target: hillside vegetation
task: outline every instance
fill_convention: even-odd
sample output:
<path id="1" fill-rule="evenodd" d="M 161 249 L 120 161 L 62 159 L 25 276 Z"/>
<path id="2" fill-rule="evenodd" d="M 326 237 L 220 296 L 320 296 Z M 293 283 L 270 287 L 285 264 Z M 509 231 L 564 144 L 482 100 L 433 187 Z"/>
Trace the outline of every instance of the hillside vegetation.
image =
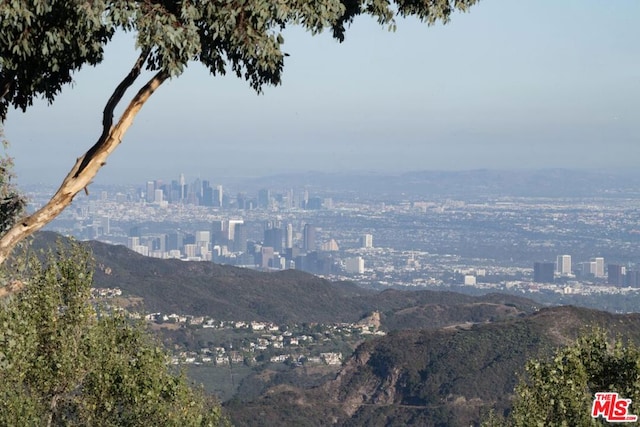
<path id="1" fill-rule="evenodd" d="M 618 334 L 635 342 L 640 343 L 640 314 L 621 315 L 570 306 L 543 308 L 525 298 L 496 294 L 476 297 L 449 292 L 388 290 L 376 292 L 359 288 L 351 283 L 335 283 L 297 271 L 266 273 L 209 263 L 145 258 L 122 247 L 90 242 L 96 262 L 95 287 L 120 287 L 128 295 L 141 298 L 141 310 L 203 315 L 225 320 L 261 320 L 279 323 L 354 322 L 374 311 L 378 311 L 382 329 L 388 332 L 386 336 L 368 340 L 359 345 L 338 371 L 313 370 L 293 365 L 271 370 L 258 370 L 245 376 L 238 388 L 241 392 L 225 405 L 235 425 L 268 426 L 331 425 L 356 426 L 394 425 L 459 426 L 477 425 L 491 409 L 504 414 L 511 406 L 513 391 L 528 359 L 548 357 L 559 346 L 569 343 L 592 326 L 599 326 L 614 336 Z M 185 342 L 191 339 L 187 329 L 175 333 Z M 55 239 L 51 234 L 38 244 Z"/>
<path id="2" fill-rule="evenodd" d="M 237 425 L 328 425 L 327 420 L 334 420 L 337 425 L 349 426 L 406 425 L 437 426 L 461 426 L 478 425 L 491 409 L 504 414 L 510 407 L 514 388 L 527 360 L 550 355 L 559 346 L 570 342 L 593 326 L 600 326 L 614 336 L 619 335 L 640 343 L 640 315 L 614 315 L 609 313 L 572 307 L 557 307 L 542 310 L 527 317 L 474 325 L 467 328 L 446 328 L 435 330 L 404 330 L 361 344 L 336 377 L 317 387 L 304 389 L 281 385 L 271 388 L 260 397 L 249 402 L 232 401 L 226 408 Z M 300 421 L 301 414 L 310 414 L 309 419 Z"/>

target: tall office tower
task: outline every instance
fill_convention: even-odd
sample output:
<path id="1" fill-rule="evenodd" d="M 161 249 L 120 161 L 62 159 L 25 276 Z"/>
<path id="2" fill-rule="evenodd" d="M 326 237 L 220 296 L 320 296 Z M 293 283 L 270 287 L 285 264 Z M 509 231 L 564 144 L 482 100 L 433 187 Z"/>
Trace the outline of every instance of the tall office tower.
<path id="1" fill-rule="evenodd" d="M 269 189 L 262 189 L 258 191 L 258 198 L 257 202 L 259 208 L 267 208 L 270 206 L 271 200 L 271 194 Z"/>
<path id="2" fill-rule="evenodd" d="M 230 241 L 236 240 L 235 239 L 235 225 L 244 223 L 245 222 L 241 219 L 230 219 L 226 221 L 226 222 L 224 230 L 226 231 L 226 238 Z"/>
<path id="3" fill-rule="evenodd" d="M 579 264 L 581 273 L 585 277 L 591 276 L 591 275 L 595 276 L 596 266 L 596 262 L 594 261 L 590 261 L 588 262 L 583 262 Z"/>
<path id="4" fill-rule="evenodd" d="M 111 234 L 110 233 L 110 218 L 107 216 L 103 216 L 99 217 L 99 226 L 102 230 L 102 234 L 107 235 Z"/>
<path id="5" fill-rule="evenodd" d="M 223 205 L 223 189 L 222 185 L 217 185 L 215 189 L 214 191 L 213 189 L 213 206 L 218 207 L 222 207 Z"/>
<path id="6" fill-rule="evenodd" d="M 234 227 L 233 248 L 234 252 L 247 252 L 247 242 L 248 238 L 247 233 L 247 226 L 243 223 L 235 223 Z"/>
<path id="7" fill-rule="evenodd" d="M 168 195 L 169 201 L 172 203 L 179 203 L 181 199 L 180 194 L 180 186 L 178 181 L 176 180 L 172 180 Z"/>
<path id="8" fill-rule="evenodd" d="M 138 237 L 128 237 L 127 243 L 127 247 L 130 249 L 135 249 L 133 248 L 140 245 L 140 238 Z"/>
<path id="9" fill-rule="evenodd" d="M 181 250 L 183 246 L 183 233 L 179 231 L 167 234 L 167 249 L 168 251 L 175 250 Z"/>
<path id="10" fill-rule="evenodd" d="M 626 271 L 625 280 L 625 285 L 631 287 L 636 288 L 640 287 L 640 271 L 628 270 Z"/>
<path id="11" fill-rule="evenodd" d="M 225 221 L 221 220 L 213 220 L 211 228 L 211 236 L 213 244 L 226 244 L 227 237 L 224 232 L 225 228 Z"/>
<path id="12" fill-rule="evenodd" d="M 293 226 L 290 222 L 286 224 L 285 235 L 285 248 L 288 249 L 293 247 Z"/>
<path id="13" fill-rule="evenodd" d="M 246 195 L 245 193 L 238 193 L 236 197 L 237 205 L 238 209 L 245 209 Z"/>
<path id="14" fill-rule="evenodd" d="M 152 238 L 151 249 L 152 251 L 165 252 L 166 252 L 167 248 L 166 250 L 167 236 L 164 234 L 160 234 Z"/>
<path id="15" fill-rule="evenodd" d="M 602 257 L 595 257 L 597 258 L 593 258 L 589 261 L 594 262 L 595 262 L 595 270 L 592 272 L 596 278 L 601 278 L 605 277 L 604 258 Z"/>
<path id="16" fill-rule="evenodd" d="M 615 264 L 607 264 L 607 283 L 612 285 L 619 286 L 624 285 L 625 281 L 626 269 L 624 266 Z"/>
<path id="17" fill-rule="evenodd" d="M 261 251 L 257 254 L 257 258 L 255 261 L 258 266 L 262 268 L 266 268 L 270 267 L 270 264 L 274 257 L 274 249 L 271 247 L 263 247 L 259 250 Z"/>
<path id="18" fill-rule="evenodd" d="M 539 283 L 552 283 L 554 280 L 554 276 L 555 264 L 552 262 L 534 262 L 534 282 Z"/>
<path id="19" fill-rule="evenodd" d="M 565 276 L 571 275 L 572 270 L 571 267 L 571 256 L 569 255 L 561 255 L 557 257 L 557 270 L 556 270 L 560 275 Z"/>
<path id="20" fill-rule="evenodd" d="M 208 253 L 211 246 L 210 243 L 210 231 L 196 231 L 195 236 L 195 242 L 197 249 L 198 255 L 204 255 Z"/>
<path id="21" fill-rule="evenodd" d="M 194 182 L 192 188 L 193 186 L 193 191 L 197 200 L 200 200 L 202 197 L 202 182 L 199 177 Z"/>
<path id="22" fill-rule="evenodd" d="M 162 203 L 164 199 L 163 196 L 163 190 L 161 189 L 157 189 L 156 188 L 154 197 L 153 202 L 157 204 L 161 204 Z"/>
<path id="23" fill-rule="evenodd" d="M 146 185 L 146 189 L 145 198 L 146 202 L 150 203 L 154 202 L 155 192 L 155 183 L 152 181 L 148 181 Z"/>
<path id="24" fill-rule="evenodd" d="M 347 273 L 356 274 L 364 274 L 364 261 L 362 257 L 355 257 L 353 258 L 347 258 L 345 261 L 345 269 Z"/>
<path id="25" fill-rule="evenodd" d="M 316 245 L 316 231 L 315 227 L 310 224 L 305 224 L 303 232 L 303 249 L 307 252 L 311 252 L 315 251 Z"/>
<path id="26" fill-rule="evenodd" d="M 179 178 L 179 182 L 180 194 L 179 196 L 181 201 L 185 199 L 186 195 L 186 182 L 185 177 L 183 173 L 181 173 Z"/>
<path id="27" fill-rule="evenodd" d="M 264 230 L 264 246 L 272 247 L 274 251 L 279 253 L 283 253 L 283 230 L 280 228 L 268 228 Z"/>
<path id="28" fill-rule="evenodd" d="M 372 234 L 364 234 L 360 239 L 360 247 L 363 248 L 372 248 L 373 246 L 373 238 Z"/>
<path id="29" fill-rule="evenodd" d="M 209 181 L 203 179 L 202 184 L 202 194 L 200 198 L 199 199 L 199 204 L 202 206 L 213 206 L 213 189 L 210 185 Z"/>
<path id="30" fill-rule="evenodd" d="M 195 236 L 196 245 L 197 244 L 204 244 L 208 245 L 211 241 L 210 236 L 210 231 L 196 231 Z"/>
<path id="31" fill-rule="evenodd" d="M 282 208 L 286 209 L 290 209 L 294 207 L 294 193 L 292 189 L 288 189 L 283 196 Z"/>
<path id="32" fill-rule="evenodd" d="M 309 198 L 306 204 L 305 209 L 312 210 L 319 210 L 323 208 L 323 201 L 324 200 L 319 197 L 311 197 L 313 198 Z"/>

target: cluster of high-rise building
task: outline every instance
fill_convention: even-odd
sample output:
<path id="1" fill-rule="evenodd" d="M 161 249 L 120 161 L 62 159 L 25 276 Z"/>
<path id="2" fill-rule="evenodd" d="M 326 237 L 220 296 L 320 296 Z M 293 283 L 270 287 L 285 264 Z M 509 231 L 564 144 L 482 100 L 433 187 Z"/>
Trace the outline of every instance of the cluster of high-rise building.
<path id="1" fill-rule="evenodd" d="M 325 207 L 331 207 L 332 203 L 330 198 L 310 197 L 307 189 L 297 195 L 293 190 L 287 190 L 273 195 L 270 189 L 260 189 L 255 196 L 249 196 L 243 191 L 232 197 L 224 191 L 222 185 L 212 186 L 210 181 L 197 179 L 188 185 L 182 173 L 178 180 L 173 180 L 168 184 L 161 180 L 147 181 L 145 187 L 140 189 L 140 196 L 148 203 L 163 205 L 179 203 L 212 207 L 248 210 L 257 209 L 268 209 L 274 206 L 285 208 L 299 208 L 309 210 L 316 210 Z"/>
<path id="2" fill-rule="evenodd" d="M 640 272 L 638 271 L 627 269 L 626 266 L 615 264 L 607 264 L 605 270 L 605 261 L 603 257 L 598 257 L 592 258 L 588 261 L 579 263 L 577 268 L 573 269 L 571 255 L 558 255 L 555 263 L 551 262 L 534 262 L 534 282 L 541 283 L 552 283 L 558 278 L 572 278 L 577 277 L 591 279 L 604 282 L 606 278 L 606 284 L 617 286 L 621 286 L 640 287 Z"/>
<path id="3" fill-rule="evenodd" d="M 317 241 L 317 228 L 312 224 L 306 223 L 299 229 L 295 229 L 292 223 L 279 220 L 265 220 L 262 240 L 248 238 L 248 228 L 243 219 L 213 220 L 209 229 L 189 233 L 178 231 L 154 234 L 142 234 L 139 227 L 133 227 L 127 240 L 127 247 L 143 255 L 160 258 L 177 258 L 189 260 L 209 260 L 221 263 L 254 267 L 262 269 L 288 269 L 293 268 L 315 273 L 328 274 L 336 271 L 336 261 L 331 254 L 339 249 L 334 239 L 329 241 L 329 250 Z M 352 257 L 344 260 L 342 269 L 348 273 L 359 274 L 364 273 L 364 260 L 360 257 Z M 372 247 L 372 234 L 366 234 L 359 240 L 367 247 Z"/>

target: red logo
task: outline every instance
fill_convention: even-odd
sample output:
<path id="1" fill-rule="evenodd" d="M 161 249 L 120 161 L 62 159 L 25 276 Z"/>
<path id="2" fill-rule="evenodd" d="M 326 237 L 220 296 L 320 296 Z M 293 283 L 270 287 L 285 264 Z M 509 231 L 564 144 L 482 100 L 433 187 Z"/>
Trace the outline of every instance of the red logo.
<path id="1" fill-rule="evenodd" d="M 620 398 L 617 392 L 597 392 L 595 396 L 592 407 L 591 416 L 594 418 L 601 416 L 607 421 L 613 423 L 635 422 L 638 420 L 638 416 L 630 413 L 631 399 Z"/>

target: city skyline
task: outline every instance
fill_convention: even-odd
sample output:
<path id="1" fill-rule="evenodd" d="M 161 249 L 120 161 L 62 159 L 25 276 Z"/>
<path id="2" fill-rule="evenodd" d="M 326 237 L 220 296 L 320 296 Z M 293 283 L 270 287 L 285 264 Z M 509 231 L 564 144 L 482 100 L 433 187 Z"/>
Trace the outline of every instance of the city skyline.
<path id="1" fill-rule="evenodd" d="M 315 37 L 296 29 L 286 30 L 284 50 L 288 52 L 282 86 L 268 89 L 259 97 L 245 83 L 231 76 L 211 78 L 200 66 L 191 66 L 184 75 L 160 89 L 145 106 L 124 141 L 97 177 L 95 182 L 136 182 L 151 176 L 162 176 L 168 168 L 203 176 L 255 176 L 311 170 L 393 172 L 432 169 L 447 170 L 562 167 L 573 168 L 633 168 L 640 150 L 639 137 L 640 56 L 635 42 L 640 34 L 633 18 L 640 12 L 640 3 L 629 1 L 607 3 L 600 1 L 530 2 L 480 2 L 465 14 L 455 14 L 448 25 L 429 27 L 414 20 L 399 20 L 397 32 L 390 33 L 369 20 L 356 20 L 342 46 L 325 34 Z M 67 87 L 52 107 L 40 101 L 25 114 L 11 110 L 4 126 L 20 183 L 60 182 L 73 163 L 97 139 L 103 104 L 136 57 L 130 36 L 120 34 L 107 49 L 104 64 L 78 72 L 74 88 Z"/>

